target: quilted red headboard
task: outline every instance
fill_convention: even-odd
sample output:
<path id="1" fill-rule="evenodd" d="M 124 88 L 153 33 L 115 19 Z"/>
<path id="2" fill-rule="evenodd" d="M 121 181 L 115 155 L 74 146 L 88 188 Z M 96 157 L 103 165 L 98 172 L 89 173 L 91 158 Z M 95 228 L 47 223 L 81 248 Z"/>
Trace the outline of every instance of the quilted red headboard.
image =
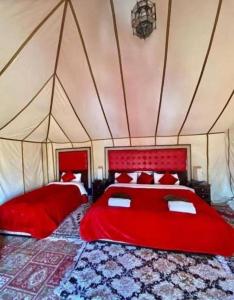
<path id="1" fill-rule="evenodd" d="M 182 172 L 187 170 L 187 148 L 166 148 L 164 149 L 139 149 L 109 150 L 108 153 L 108 161 L 109 171 L 113 171 L 124 170 L 128 171 L 141 170 L 167 171 L 178 171 Z"/>

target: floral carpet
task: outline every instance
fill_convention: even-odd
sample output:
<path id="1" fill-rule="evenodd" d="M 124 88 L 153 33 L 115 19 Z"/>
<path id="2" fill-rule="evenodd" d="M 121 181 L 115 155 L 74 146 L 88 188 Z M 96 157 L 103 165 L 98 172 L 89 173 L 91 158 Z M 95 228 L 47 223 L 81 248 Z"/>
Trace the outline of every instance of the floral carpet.
<path id="1" fill-rule="evenodd" d="M 162 251 L 104 242 L 97 242 L 93 243 L 86 243 L 83 249 L 77 257 L 77 261 L 75 267 L 72 272 L 67 273 L 65 277 L 60 284 L 55 290 L 60 299 L 101 300 L 152 300 L 156 299 L 167 300 L 234 300 L 234 257 L 230 258 L 226 258 L 219 256 L 196 255 Z M 234 224 L 234 213 L 224 206 L 216 208 L 230 224 Z"/>
<path id="2" fill-rule="evenodd" d="M 80 221 L 88 206 L 87 204 L 81 206 L 67 217 L 64 221 L 52 235 L 46 239 L 38 240 L 28 237 L 4 235 L 0 235 L 0 300 L 29 300 L 33 299 L 44 300 L 58 300 L 61 298 L 53 293 L 54 288 L 58 286 L 65 273 L 74 268 L 75 262 L 75 256 L 79 254 L 85 244 L 80 238 L 78 230 Z"/>
<path id="3" fill-rule="evenodd" d="M 185 254 L 162 251 L 157 251 L 149 249 L 116 244 L 96 242 L 94 243 L 88 243 L 81 254 L 77 263 L 74 269 L 70 274 L 56 290 L 61 299 L 78 299 L 133 300 L 152 300 L 156 299 L 169 300 L 185 299 L 218 300 L 234 300 L 234 260 L 216 256 L 217 257 Z"/>
<path id="4" fill-rule="evenodd" d="M 0 300 L 29 300 L 33 299 L 42 300 L 77 299 L 110 300 L 126 299 L 141 300 L 162 299 L 169 300 L 183 299 L 190 300 L 195 299 L 214 300 L 234 300 L 234 258 L 227 259 L 220 257 L 199 256 L 147 249 L 107 243 L 86 243 L 81 240 L 79 234 L 79 223 L 90 204 L 86 204 L 71 213 L 50 237 L 38 241 L 32 238 L 6 235 L 0 235 Z M 230 223 L 234 223 L 233 214 L 223 206 L 218 209 Z"/>

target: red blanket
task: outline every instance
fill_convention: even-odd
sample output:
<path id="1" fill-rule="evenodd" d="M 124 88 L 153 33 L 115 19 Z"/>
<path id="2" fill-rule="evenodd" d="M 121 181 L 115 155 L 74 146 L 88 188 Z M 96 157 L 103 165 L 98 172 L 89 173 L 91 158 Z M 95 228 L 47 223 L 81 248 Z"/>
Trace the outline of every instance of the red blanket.
<path id="1" fill-rule="evenodd" d="M 52 184 L 47 186 L 40 188 L 17 197 L 7 202 L 0 206 L 0 229 L 9 231 L 29 233 L 33 237 L 38 238 L 43 238 L 51 234 L 58 226 L 65 217 L 82 203 L 87 201 L 86 195 L 81 195 L 79 188 L 74 185 L 62 185 Z"/>
<path id="2" fill-rule="evenodd" d="M 168 250 L 175 250 L 198 253 L 204 253 L 224 255 L 232 255 L 234 252 L 234 229 L 224 221 L 220 215 L 193 192 L 186 190 L 151 189 L 137 188 L 110 187 L 104 194 L 89 210 L 83 219 L 80 226 L 81 237 L 87 241 L 92 241 L 102 239 L 123 242 L 135 245 Z M 187 213 L 173 212 L 169 212 L 167 201 L 162 197 L 171 194 L 185 198 L 194 204 L 197 212 L 195 215 Z M 123 193 L 129 195 L 131 199 L 131 208 L 115 207 L 108 206 L 108 199 L 115 193 Z"/>

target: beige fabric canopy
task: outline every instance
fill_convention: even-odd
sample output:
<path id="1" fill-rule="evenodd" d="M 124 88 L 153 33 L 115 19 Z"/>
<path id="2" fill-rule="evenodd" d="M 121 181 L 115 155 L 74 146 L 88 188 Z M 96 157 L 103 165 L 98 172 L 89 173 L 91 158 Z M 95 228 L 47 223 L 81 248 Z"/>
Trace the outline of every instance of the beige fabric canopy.
<path id="1" fill-rule="evenodd" d="M 226 164 L 224 133 L 234 125 L 234 0 L 156 0 L 157 27 L 148 39 L 142 40 L 132 34 L 130 14 L 137 0 L 6 0 L 0 0 L 0 154 L 0 166 L 4 171 L 0 179 L 0 197 L 7 198 L 22 191 L 22 183 L 25 191 L 55 178 L 55 161 L 53 157 L 55 149 L 68 143 L 68 147 L 75 146 L 91 146 L 93 151 L 93 176 L 97 167 L 104 164 L 104 146 L 179 144 L 187 143 L 192 144 L 192 165 L 201 165 L 205 173 L 205 178 L 214 183 L 214 192 L 218 195 L 220 182 L 225 181 L 222 195 L 230 195 L 228 168 Z M 12 194 L 10 188 L 9 174 L 5 171 L 11 169 L 9 161 L 14 161 L 23 176 Z M 36 155 L 33 161 L 36 165 L 31 167 L 38 172 L 34 179 L 30 177 L 30 161 L 32 163 L 32 151 Z M 221 158 L 219 172 L 223 179 L 218 178 L 215 169 L 217 157 Z M 19 161 L 24 154 L 27 166 L 22 167 Z"/>
<path id="2" fill-rule="evenodd" d="M 167 1 L 156 1 L 157 17 L 157 28 L 147 40 L 141 40 L 132 34 L 130 14 L 136 0 L 56 1 L 11 0 L 13 1 L 0 1 L 0 33 L 1 37 L 0 76 L 0 137 L 31 141 L 76 142 L 112 138 L 170 136 L 202 134 L 226 131 L 234 121 L 234 55 L 234 21 L 234 2 L 230 0 L 189 1 L 185 0 Z"/>

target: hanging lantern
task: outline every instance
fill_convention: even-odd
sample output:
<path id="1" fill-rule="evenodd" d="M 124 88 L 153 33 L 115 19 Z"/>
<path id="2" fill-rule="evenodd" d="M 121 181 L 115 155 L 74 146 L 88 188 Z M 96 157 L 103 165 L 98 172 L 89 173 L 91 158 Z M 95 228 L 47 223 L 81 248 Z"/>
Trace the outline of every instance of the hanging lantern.
<path id="1" fill-rule="evenodd" d="M 149 37 L 152 32 L 156 27 L 156 8 L 155 3 L 154 3 L 149 0 L 138 0 L 136 4 L 131 12 L 132 25 L 133 31 L 133 35 L 135 35 L 142 39 L 147 39 L 145 38 Z"/>

